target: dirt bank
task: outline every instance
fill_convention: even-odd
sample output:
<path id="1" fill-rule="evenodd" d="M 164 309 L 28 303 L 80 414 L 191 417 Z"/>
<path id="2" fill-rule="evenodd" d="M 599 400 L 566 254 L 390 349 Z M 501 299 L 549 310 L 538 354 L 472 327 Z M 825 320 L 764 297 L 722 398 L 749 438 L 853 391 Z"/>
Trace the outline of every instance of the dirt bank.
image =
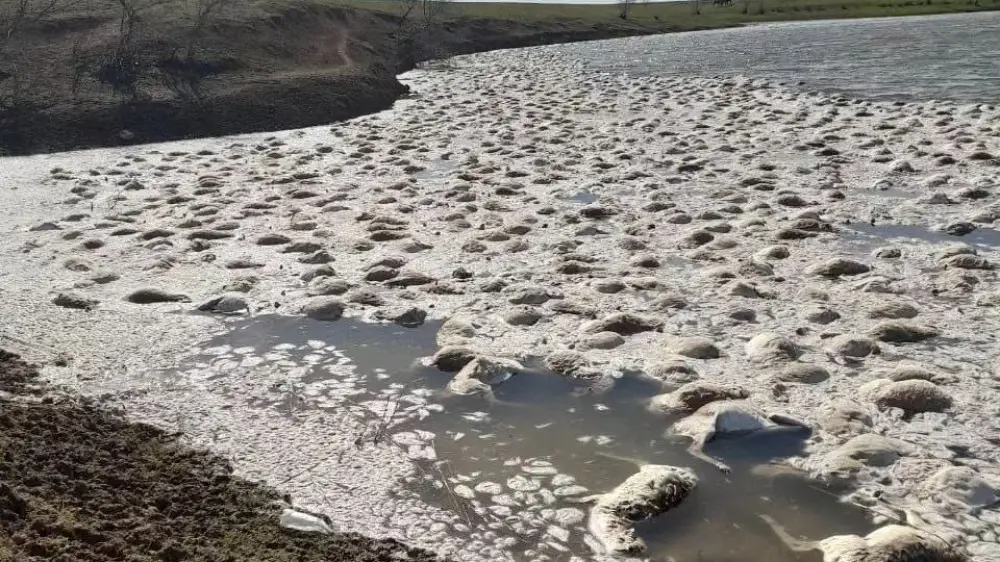
<path id="1" fill-rule="evenodd" d="M 185 138 L 221 136 L 241 133 L 306 127 L 350 118 L 385 109 L 407 91 L 392 74 L 383 70 L 338 73 L 324 72 L 295 76 L 234 77 L 204 99 L 196 103 L 162 97 L 121 105 L 109 100 L 64 101 L 18 118 L 13 126 L 1 135 L 3 144 L 12 154 L 25 154 L 124 144 L 136 144 Z"/>
<path id="2" fill-rule="evenodd" d="M 665 2 L 636 5 L 627 19 L 620 19 L 618 5 L 587 5 L 416 2 L 417 12 L 407 12 L 408 1 L 374 2 L 362 5 L 318 0 L 175 2 L 128 1 L 141 8 L 127 27 L 118 2 L 103 0 L 55 0 L 56 10 L 18 26 L 0 44 L 0 154 L 25 154 L 286 129 L 324 124 L 386 109 L 408 91 L 394 76 L 426 60 L 499 49 L 725 27 L 766 21 L 912 15 L 998 9 L 1000 0 L 955 0 L 889 3 L 878 0 L 776 0 L 750 8 L 750 3 L 716 7 L 709 3 Z M 0 10 L 0 30 L 9 29 L 9 15 Z M 196 15 L 196 7 L 220 6 L 205 16 Z M 429 5 L 434 17 L 414 16 Z M 30 0 L 29 5 L 48 6 L 49 2 Z"/>
<path id="3" fill-rule="evenodd" d="M 688 26 L 626 21 L 606 23 L 580 20 L 529 22 L 448 15 L 432 23 L 404 24 L 399 14 L 308 2 L 238 5 L 215 14 L 193 40 L 190 17 L 171 4 L 143 13 L 129 51 L 141 75 L 134 84 L 123 85 L 106 77 L 109 58 L 119 53 L 119 13 L 110 7 L 52 15 L 43 23 L 24 26 L 17 41 L 4 52 L 11 68 L 0 82 L 0 154 L 23 154 L 305 127 L 328 123 L 382 110 L 408 91 L 394 76 L 428 59 L 497 49 L 692 29 Z"/>
<path id="4" fill-rule="evenodd" d="M 301 533 L 282 528 L 277 521 L 286 504 L 274 490 L 234 477 L 226 460 L 180 446 L 174 437 L 148 425 L 130 423 L 92 402 L 47 394 L 51 390 L 35 384 L 36 371 L 16 356 L 0 350 L 0 561 L 111 561 L 115 560 L 206 561 L 343 561 L 434 560 L 435 556 L 391 540 L 375 540 L 352 534 Z"/>

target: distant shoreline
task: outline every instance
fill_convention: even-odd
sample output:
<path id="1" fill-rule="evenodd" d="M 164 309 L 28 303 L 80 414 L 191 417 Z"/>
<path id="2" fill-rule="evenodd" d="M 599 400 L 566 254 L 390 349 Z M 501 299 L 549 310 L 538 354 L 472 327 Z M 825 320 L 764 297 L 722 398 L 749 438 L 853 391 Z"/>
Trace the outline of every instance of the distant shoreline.
<path id="1" fill-rule="evenodd" d="M 704 3 L 698 16 L 691 1 L 634 5 L 628 19 L 618 18 L 616 5 L 597 4 L 469 3 L 449 4 L 449 12 L 410 40 L 406 48 L 399 48 L 400 17 L 393 2 L 362 2 L 334 5 L 311 0 L 262 8 L 219 18 L 205 38 L 206 66 L 222 69 L 204 79 L 204 95 L 196 102 L 184 101 L 162 87 L 155 76 L 142 83 L 142 94 L 124 103 L 94 79 L 79 92 L 71 93 L 72 57 L 81 41 L 112 34 L 117 25 L 114 13 L 66 14 L 29 36 L 25 68 L 45 68 L 45 73 L 33 80 L 27 111 L 0 113 L 0 154 L 19 155 L 289 129 L 327 124 L 385 110 L 408 91 L 395 77 L 424 61 L 491 50 L 724 28 L 765 23 L 947 14 L 963 11 L 966 4 L 908 0 L 890 8 L 871 0 L 843 4 L 824 0 L 751 0 L 723 8 Z M 150 59 L 176 48 L 181 23 L 167 13 L 148 18 Z M 1000 9 L 1000 0 L 982 0 L 978 10 Z M 93 49 L 109 48 L 99 42 Z"/>

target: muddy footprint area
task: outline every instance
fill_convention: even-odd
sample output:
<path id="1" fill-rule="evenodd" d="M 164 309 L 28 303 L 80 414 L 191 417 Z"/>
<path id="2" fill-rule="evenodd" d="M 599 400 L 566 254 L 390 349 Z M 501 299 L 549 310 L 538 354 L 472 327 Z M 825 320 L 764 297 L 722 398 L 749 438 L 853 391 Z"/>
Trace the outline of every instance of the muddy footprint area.
<path id="1" fill-rule="evenodd" d="M 224 459 L 180 445 L 176 436 L 144 424 L 131 423 L 93 401 L 58 395 L 36 382 L 37 371 L 14 355 L 0 350 L 0 561 L 108 561 L 112 560 L 173 561 L 338 561 L 437 560 L 435 556 L 393 540 L 377 540 L 354 534 L 305 533 L 283 528 L 278 521 L 288 506 L 275 490 L 232 476 L 232 469 Z"/>

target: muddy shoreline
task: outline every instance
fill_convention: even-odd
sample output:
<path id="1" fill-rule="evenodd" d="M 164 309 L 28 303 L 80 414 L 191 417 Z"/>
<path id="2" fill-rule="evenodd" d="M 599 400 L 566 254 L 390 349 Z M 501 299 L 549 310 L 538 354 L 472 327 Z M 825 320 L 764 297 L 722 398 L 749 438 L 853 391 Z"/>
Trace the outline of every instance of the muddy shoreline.
<path id="1" fill-rule="evenodd" d="M 721 28 L 772 21 L 823 17 L 799 14 L 799 6 L 775 5 L 766 13 L 740 15 L 733 10 L 693 17 L 684 10 L 671 12 L 659 7 L 639 10 L 631 19 L 621 20 L 609 4 L 607 12 L 568 12 L 562 17 L 511 14 L 492 16 L 448 14 L 417 31 L 405 31 L 398 12 L 334 5 L 309 0 L 256 5 L 219 14 L 202 32 L 193 66 L 205 69 L 193 96 L 163 72 L 186 47 L 187 22 L 171 7 L 144 14 L 137 50 L 147 70 L 132 93 L 117 91 L 95 77 L 101 74 L 86 61 L 99 60 L 113 52 L 118 15 L 102 7 L 93 12 L 61 14 L 23 33 L 9 53 L 4 53 L 24 75 L 17 78 L 27 86 L 14 95 L 12 78 L 0 67 L 0 78 L 7 80 L 0 92 L 0 154 L 23 155 L 291 129 L 339 122 L 385 110 L 410 92 L 395 76 L 428 61 L 493 50 Z M 836 18 L 911 15 L 912 2 L 854 13 L 847 6 L 822 14 Z M 7 109 L 6 102 L 19 100 Z"/>
<path id="2" fill-rule="evenodd" d="M 701 27 L 652 22 L 599 23 L 576 20 L 526 23 L 499 19 L 449 18 L 407 37 L 406 47 L 400 47 L 401 25 L 393 14 L 346 7 L 331 7 L 305 2 L 221 19 L 207 34 L 204 58 L 222 71 L 205 78 L 200 99 L 182 99 L 168 91 L 152 76 L 141 83 L 139 95 L 129 101 L 111 95 L 111 91 L 87 78 L 74 77 L 73 58 L 79 45 L 108 30 L 115 20 L 112 14 L 58 19 L 30 38 L 28 47 L 19 56 L 39 67 L 50 66 L 46 75 L 34 78 L 24 112 L 0 113 L 0 154 L 23 155 L 99 147 L 119 146 L 307 127 L 342 121 L 384 110 L 410 91 L 395 76 L 429 60 L 492 50 L 694 30 Z M 184 31 L 169 15 L 155 13 L 148 23 L 147 58 L 161 58 L 177 48 L 175 35 Z M 100 41 L 89 49 L 108 49 Z"/>
<path id="3" fill-rule="evenodd" d="M 130 422 L 94 400 L 62 394 L 38 380 L 37 370 L 12 354 L 0 350 L 0 452 L 0 560 L 15 562 L 44 561 L 107 561 L 135 559 L 229 561 L 273 560 L 385 562 L 402 559 L 430 562 L 438 559 L 426 551 L 409 548 L 397 541 L 372 539 L 353 534 L 307 533 L 284 528 L 278 523 L 290 505 L 276 490 L 235 477 L 226 459 L 180 445 L 177 435 L 143 424 Z"/>

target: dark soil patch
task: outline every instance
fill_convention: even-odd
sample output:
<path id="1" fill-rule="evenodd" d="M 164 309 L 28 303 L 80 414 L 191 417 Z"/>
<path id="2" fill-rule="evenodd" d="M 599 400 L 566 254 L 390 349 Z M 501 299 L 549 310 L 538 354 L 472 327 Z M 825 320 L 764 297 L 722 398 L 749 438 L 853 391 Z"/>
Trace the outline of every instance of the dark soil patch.
<path id="1" fill-rule="evenodd" d="M 78 399 L 20 401 L 37 372 L 16 356 L 0 351 L 0 388 L 9 395 L 0 397 L 0 562 L 52 561 L 57 562 L 96 561 L 205 562 L 431 561 L 437 559 L 428 552 L 412 549 L 394 540 L 377 540 L 353 534 L 326 535 L 301 533 L 281 528 L 276 521 L 285 503 L 275 490 L 235 477 L 225 459 L 179 445 L 171 435 L 148 425 L 131 423 L 89 401 Z"/>
<path id="2" fill-rule="evenodd" d="M 196 54 L 179 58 L 190 23 L 182 20 L 183 9 L 173 5 L 145 12 L 135 49 L 148 71 L 137 85 L 135 98 L 119 99 L 99 79 L 102 75 L 98 62 L 115 48 L 120 16 L 107 6 L 84 14 L 66 13 L 22 33 L 17 66 L 32 87 L 19 107 L 3 110 L 4 94 L 16 81 L 0 79 L 0 154 L 24 154 L 297 128 L 326 124 L 387 109 L 409 90 L 394 77 L 424 60 L 495 49 L 690 29 L 665 23 L 566 21 L 523 22 L 503 19 L 451 16 L 430 27 L 404 32 L 398 15 L 354 7 L 329 5 L 315 0 L 287 2 L 236 4 L 232 10 L 220 12 L 203 31 Z M 183 95 L 169 85 L 168 74 L 198 75 L 197 96 Z M 7 68 L 0 58 L 0 73 Z"/>
<path id="3" fill-rule="evenodd" d="M 25 394 L 28 387 L 36 377 L 37 373 L 33 368 L 18 360 L 17 356 L 0 349 L 0 392 L 15 394 Z"/>
<path id="4" fill-rule="evenodd" d="M 30 153 L 98 146 L 165 141 L 193 137 L 206 137 L 313 126 L 350 118 L 387 109 L 408 90 L 389 73 L 364 70 L 357 73 L 331 73 L 294 76 L 265 76 L 244 82 L 231 79 L 226 90 L 214 93 L 196 103 L 172 99 L 142 101 L 122 106 L 110 101 L 75 102 L 58 104 L 24 116 L 0 134 L 0 145 L 11 146 L 12 152 Z M 124 130 L 135 137 L 127 141 L 120 136 Z"/>
<path id="5" fill-rule="evenodd" d="M 229 3 L 201 26 L 192 49 L 191 1 L 171 0 L 142 11 L 131 61 L 145 69 L 135 88 L 116 98 L 100 77 L 114 77 L 133 65 L 108 65 L 109 56 L 118 49 L 121 24 L 118 2 L 70 2 L 68 11 L 58 10 L 43 21 L 21 28 L 0 57 L 0 154 L 24 154 L 313 126 L 384 110 L 407 91 L 393 76 L 426 60 L 495 49 L 724 27 L 762 21 L 840 17 L 897 16 L 1000 8 L 1000 0 L 979 5 L 909 2 L 888 5 L 880 0 L 853 0 L 832 10 L 799 11 L 799 4 L 826 0 L 775 0 L 746 14 L 738 7 L 703 6 L 697 14 L 684 2 L 651 2 L 633 6 L 628 19 L 621 19 L 618 4 L 525 4 L 497 2 L 455 2 L 430 22 L 402 18 L 406 3 L 392 1 L 316 0 L 241 0 Z M 18 103 L 6 107 L 6 100 L 17 98 Z"/>

